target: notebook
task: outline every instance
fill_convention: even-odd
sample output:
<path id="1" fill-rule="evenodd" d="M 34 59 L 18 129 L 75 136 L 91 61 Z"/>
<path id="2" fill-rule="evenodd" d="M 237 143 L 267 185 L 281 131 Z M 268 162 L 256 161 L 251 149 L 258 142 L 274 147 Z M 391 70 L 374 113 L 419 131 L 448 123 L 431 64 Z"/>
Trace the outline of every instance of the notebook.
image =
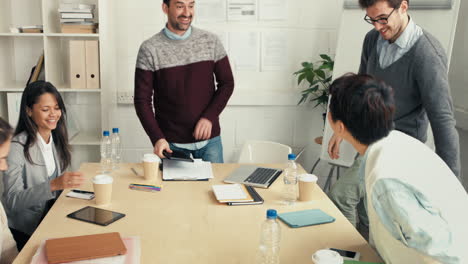
<path id="1" fill-rule="evenodd" d="M 282 172 L 282 170 L 278 169 L 260 167 L 251 165 L 242 165 L 232 172 L 228 177 L 224 179 L 224 182 L 229 183 L 239 183 L 251 186 L 263 188 L 268 188 L 279 176 Z"/>
<path id="2" fill-rule="evenodd" d="M 118 232 L 112 232 L 114 233 L 109 233 L 90 235 L 70 237 L 50 239 L 45 242 L 45 248 L 47 259 L 49 264 L 53 264 L 64 263 L 74 261 L 91 259 L 122 255 L 126 254 L 127 250 Z"/>
<path id="3" fill-rule="evenodd" d="M 254 200 L 253 199 L 250 194 L 247 190 L 245 186 L 240 184 L 224 184 L 222 185 L 213 185 L 212 188 L 217 200 L 221 203 L 236 202 L 251 202 Z"/>
<path id="4" fill-rule="evenodd" d="M 241 205 L 248 205 L 263 204 L 264 202 L 263 198 L 261 197 L 255 189 L 254 187 L 250 186 L 245 186 L 250 195 L 253 199 L 253 201 L 241 202 L 235 201 L 229 202 L 226 204 L 232 206 Z"/>
<path id="5" fill-rule="evenodd" d="M 335 218 L 327 214 L 319 209 L 312 209 L 310 210 L 306 210 L 293 212 L 283 213 L 279 214 L 278 216 L 284 223 L 293 228 L 315 225 L 334 222 Z"/>

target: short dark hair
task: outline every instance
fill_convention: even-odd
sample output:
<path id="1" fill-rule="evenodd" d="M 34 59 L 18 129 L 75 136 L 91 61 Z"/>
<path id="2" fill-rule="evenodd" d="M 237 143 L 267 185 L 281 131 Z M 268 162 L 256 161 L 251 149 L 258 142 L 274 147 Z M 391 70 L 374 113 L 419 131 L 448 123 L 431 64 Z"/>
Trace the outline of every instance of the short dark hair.
<path id="1" fill-rule="evenodd" d="M 170 3 L 170 0 L 163 0 L 163 3 L 167 5 L 168 7 Z"/>
<path id="2" fill-rule="evenodd" d="M 359 0 L 359 4 L 361 7 L 362 8 L 367 8 L 372 6 L 378 2 L 384 1 L 382 2 L 388 2 L 389 6 L 393 8 L 399 8 L 402 2 L 405 1 L 409 4 L 409 0 Z"/>
<path id="3" fill-rule="evenodd" d="M 2 145 L 10 139 L 13 133 L 13 129 L 12 128 L 8 122 L 1 118 L 0 119 L 0 146 Z"/>
<path id="4" fill-rule="evenodd" d="M 382 81 L 378 80 L 371 76 L 364 74 L 360 75 L 352 74 L 347 74 L 335 80 L 330 87 L 329 90 L 331 97 L 329 108 L 334 122 L 340 120 L 356 140 L 363 144 L 369 145 L 387 136 L 394 127 L 393 119 L 394 115 L 395 107 L 393 95 L 393 89 Z"/>

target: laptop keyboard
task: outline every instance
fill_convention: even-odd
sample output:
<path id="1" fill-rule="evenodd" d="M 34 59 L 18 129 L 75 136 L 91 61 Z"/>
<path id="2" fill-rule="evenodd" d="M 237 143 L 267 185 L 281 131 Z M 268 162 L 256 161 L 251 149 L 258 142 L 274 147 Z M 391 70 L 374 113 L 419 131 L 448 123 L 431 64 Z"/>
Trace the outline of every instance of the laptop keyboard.
<path id="1" fill-rule="evenodd" d="M 246 182 L 259 184 L 263 184 L 267 183 L 270 178 L 278 172 L 278 170 L 277 169 L 263 168 L 258 168 L 244 181 Z"/>

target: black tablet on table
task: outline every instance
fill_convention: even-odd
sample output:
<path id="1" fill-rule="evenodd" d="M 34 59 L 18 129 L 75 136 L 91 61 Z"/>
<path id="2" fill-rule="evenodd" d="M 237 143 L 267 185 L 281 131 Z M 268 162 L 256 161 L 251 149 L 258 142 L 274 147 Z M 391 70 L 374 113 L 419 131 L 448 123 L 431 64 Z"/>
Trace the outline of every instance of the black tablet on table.
<path id="1" fill-rule="evenodd" d="M 126 215 L 124 214 L 99 208 L 88 206 L 67 215 L 67 217 L 103 226 L 106 226 L 124 217 Z"/>

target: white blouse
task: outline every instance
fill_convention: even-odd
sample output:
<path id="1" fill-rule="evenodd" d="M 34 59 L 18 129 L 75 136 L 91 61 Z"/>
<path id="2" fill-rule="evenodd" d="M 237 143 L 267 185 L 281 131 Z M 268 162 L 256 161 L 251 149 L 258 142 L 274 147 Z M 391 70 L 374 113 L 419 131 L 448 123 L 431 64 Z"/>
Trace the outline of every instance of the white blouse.
<path id="1" fill-rule="evenodd" d="M 50 178 L 55 171 L 56 167 L 52 145 L 53 147 L 53 138 L 51 134 L 50 137 L 49 143 L 46 143 L 40 134 L 38 132 L 37 136 L 39 139 L 39 146 L 44 158 L 45 164 L 47 170 L 47 174 Z"/>

